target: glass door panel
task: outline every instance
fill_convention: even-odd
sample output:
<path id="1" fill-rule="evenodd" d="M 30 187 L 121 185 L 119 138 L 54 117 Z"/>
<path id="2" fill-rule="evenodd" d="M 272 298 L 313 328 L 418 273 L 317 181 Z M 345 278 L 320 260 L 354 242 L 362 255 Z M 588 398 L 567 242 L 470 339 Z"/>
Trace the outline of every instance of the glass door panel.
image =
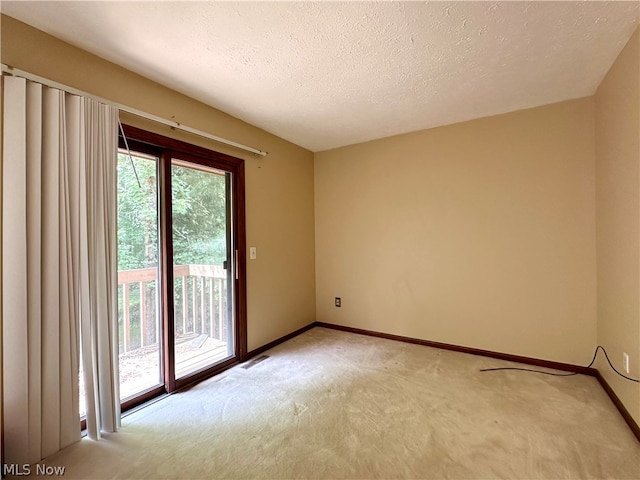
<path id="1" fill-rule="evenodd" d="M 121 132 L 117 167 L 118 297 L 120 399 L 124 411 L 163 393 L 171 393 L 184 386 L 224 370 L 242 359 L 246 351 L 246 290 L 244 278 L 244 166 L 242 160 L 124 125 Z M 80 410 L 84 413 L 84 394 L 82 390 Z M 240 262 L 236 263 L 239 250 Z"/>
<path id="2" fill-rule="evenodd" d="M 175 368 L 175 379 L 184 377 L 209 367 L 226 359 L 233 355 L 232 291 L 233 283 L 229 278 L 232 262 L 230 251 L 230 228 L 229 173 L 173 158 L 171 166 L 173 276 Z"/>
<path id="3" fill-rule="evenodd" d="M 158 158 L 135 152 L 130 155 L 124 150 L 119 150 L 117 173 L 118 193 L 118 309 L 120 397 L 122 401 L 162 384 L 161 353 L 162 330 L 159 311 L 158 224 Z"/>

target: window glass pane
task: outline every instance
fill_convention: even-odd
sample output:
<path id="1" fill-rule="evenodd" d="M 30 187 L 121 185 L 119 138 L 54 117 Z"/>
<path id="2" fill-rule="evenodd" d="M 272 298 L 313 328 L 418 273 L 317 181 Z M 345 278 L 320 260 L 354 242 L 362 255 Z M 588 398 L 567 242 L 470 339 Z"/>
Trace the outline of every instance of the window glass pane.
<path id="1" fill-rule="evenodd" d="M 162 383 L 160 346 L 162 338 L 159 306 L 158 255 L 158 191 L 157 158 L 133 152 L 131 158 L 126 152 L 121 150 L 118 157 L 118 307 L 120 396 L 123 400 Z"/>
<path id="2" fill-rule="evenodd" d="M 173 160 L 171 172 L 173 243 L 174 265 L 175 363 L 176 379 L 212 365 L 230 356 L 233 351 L 230 307 L 227 272 L 229 257 L 227 249 L 227 197 L 226 176 L 223 172 Z"/>

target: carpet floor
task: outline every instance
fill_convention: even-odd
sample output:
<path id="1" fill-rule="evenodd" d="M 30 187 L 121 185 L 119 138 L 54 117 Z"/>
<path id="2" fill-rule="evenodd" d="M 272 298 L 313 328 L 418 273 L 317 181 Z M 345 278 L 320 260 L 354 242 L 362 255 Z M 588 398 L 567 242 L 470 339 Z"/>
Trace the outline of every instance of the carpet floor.
<path id="1" fill-rule="evenodd" d="M 595 378 L 585 376 L 558 377 L 514 371 L 478 372 L 482 368 L 518 365 L 509 362 L 320 328 L 315 328 L 265 353 L 269 357 L 246 368 L 237 366 L 182 393 L 176 393 L 123 418 L 122 430 L 97 442 L 86 439 L 41 462 L 49 466 L 64 466 L 66 479 L 121 478 L 220 479 L 233 478 L 281 479 L 286 478 L 338 479 L 347 478 L 524 479 L 640 478 L 640 445 Z"/>

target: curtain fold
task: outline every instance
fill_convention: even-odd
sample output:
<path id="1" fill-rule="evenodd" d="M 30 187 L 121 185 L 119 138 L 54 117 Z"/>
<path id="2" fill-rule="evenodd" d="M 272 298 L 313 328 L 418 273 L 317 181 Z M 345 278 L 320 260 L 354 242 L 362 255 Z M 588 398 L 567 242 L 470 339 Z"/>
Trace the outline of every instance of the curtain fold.
<path id="1" fill-rule="evenodd" d="M 102 160 L 83 162 L 84 191 L 82 196 L 85 200 L 81 213 L 81 223 L 84 227 L 81 236 L 82 260 L 80 297 L 81 301 L 81 314 L 82 348 L 85 388 L 87 399 L 87 431 L 90 438 L 98 438 L 101 431 L 114 432 L 120 425 L 119 383 L 117 363 L 118 355 L 117 296 L 116 204 L 117 138 L 118 112 L 116 108 L 106 109 L 104 105 L 89 99 L 85 99 L 83 112 L 85 128 L 84 137 L 85 157 Z"/>
<path id="2" fill-rule="evenodd" d="M 3 380 L 5 461 L 11 463 L 34 463 L 80 439 L 79 408 L 79 361 L 81 352 L 87 395 L 87 421 L 91 438 L 99 438 L 100 430 L 115 431 L 119 424 L 119 403 L 117 383 L 117 314 L 115 248 L 117 129 L 117 109 L 16 77 L 4 77 L 3 82 L 3 235 L 2 239 L 3 259 Z"/>

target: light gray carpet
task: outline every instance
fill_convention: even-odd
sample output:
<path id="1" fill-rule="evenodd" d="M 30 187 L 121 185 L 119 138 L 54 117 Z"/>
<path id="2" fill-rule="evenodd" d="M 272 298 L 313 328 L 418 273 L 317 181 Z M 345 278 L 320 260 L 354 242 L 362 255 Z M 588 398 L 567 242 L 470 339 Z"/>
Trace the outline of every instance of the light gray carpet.
<path id="1" fill-rule="evenodd" d="M 512 365 L 502 361 L 319 328 L 315 328 L 265 353 L 270 357 L 248 369 L 236 367 L 181 394 L 173 395 L 124 418 L 122 430 L 97 443 L 86 439 L 46 460 L 45 464 L 66 466 L 65 478 L 169 478 L 173 479 L 248 478 L 378 478 L 525 479 L 640 478 L 640 445 L 595 379 L 587 376 L 557 377 L 519 372 L 478 373 L 479 368 Z"/>

